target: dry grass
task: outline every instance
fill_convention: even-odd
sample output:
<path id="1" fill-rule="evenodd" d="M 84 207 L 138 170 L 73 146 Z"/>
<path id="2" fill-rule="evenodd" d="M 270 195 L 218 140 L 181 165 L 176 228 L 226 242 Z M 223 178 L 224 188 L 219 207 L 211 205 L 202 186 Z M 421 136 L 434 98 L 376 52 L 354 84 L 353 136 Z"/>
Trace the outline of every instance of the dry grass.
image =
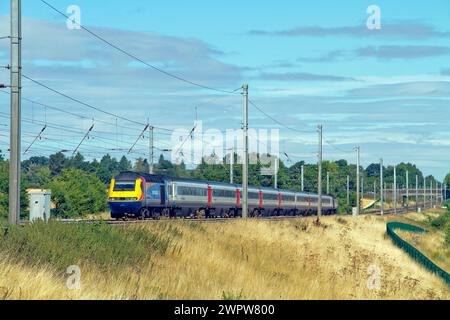
<path id="1" fill-rule="evenodd" d="M 4 256 L 0 265 L 0 298 L 15 299 L 450 299 L 449 288 L 436 276 L 428 272 L 392 243 L 385 235 L 387 217 L 362 216 L 358 217 L 325 217 L 321 226 L 315 226 L 312 219 L 299 219 L 275 222 L 256 220 L 246 221 L 238 220 L 221 223 L 198 223 L 186 221 L 150 223 L 145 227 L 155 234 L 167 233 L 167 224 L 176 225 L 171 244 L 165 255 L 153 255 L 147 263 L 114 273 L 100 273 L 94 266 L 82 265 L 82 286 L 80 291 L 73 292 L 65 288 L 66 279 L 61 278 L 51 267 L 16 265 Z M 381 290 L 371 290 L 367 289 L 368 268 L 371 264 L 381 268 Z"/>

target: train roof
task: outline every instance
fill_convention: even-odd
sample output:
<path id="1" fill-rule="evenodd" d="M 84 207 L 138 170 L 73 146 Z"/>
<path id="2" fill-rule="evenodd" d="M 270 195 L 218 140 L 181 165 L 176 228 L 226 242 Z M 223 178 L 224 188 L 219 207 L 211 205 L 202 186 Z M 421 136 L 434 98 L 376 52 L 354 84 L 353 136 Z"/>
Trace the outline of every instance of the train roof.
<path id="1" fill-rule="evenodd" d="M 208 184 L 219 186 L 230 187 L 235 187 L 242 188 L 241 184 L 231 184 L 222 182 L 208 181 L 195 179 L 185 178 L 181 178 L 173 177 L 165 175 L 158 175 L 145 173 L 141 173 L 128 171 L 129 172 L 123 172 L 116 176 L 115 179 L 126 180 L 135 180 L 139 178 L 143 178 L 149 182 L 163 183 L 167 180 L 195 183 Z M 257 189 L 265 191 L 274 191 L 290 193 L 309 195 L 317 195 L 317 193 L 302 191 L 297 191 L 282 189 L 276 189 L 268 187 L 249 186 L 249 189 Z M 333 197 L 332 195 L 322 194 L 323 197 Z"/>

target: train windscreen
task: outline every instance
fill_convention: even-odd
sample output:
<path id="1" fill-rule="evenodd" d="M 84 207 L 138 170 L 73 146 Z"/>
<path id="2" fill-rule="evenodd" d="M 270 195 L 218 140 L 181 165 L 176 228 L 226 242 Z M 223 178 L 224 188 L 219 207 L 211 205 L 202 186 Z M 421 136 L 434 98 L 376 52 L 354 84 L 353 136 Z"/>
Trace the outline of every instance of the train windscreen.
<path id="1" fill-rule="evenodd" d="M 136 182 L 134 181 L 122 181 L 118 182 L 116 181 L 114 185 L 114 191 L 134 191 Z"/>

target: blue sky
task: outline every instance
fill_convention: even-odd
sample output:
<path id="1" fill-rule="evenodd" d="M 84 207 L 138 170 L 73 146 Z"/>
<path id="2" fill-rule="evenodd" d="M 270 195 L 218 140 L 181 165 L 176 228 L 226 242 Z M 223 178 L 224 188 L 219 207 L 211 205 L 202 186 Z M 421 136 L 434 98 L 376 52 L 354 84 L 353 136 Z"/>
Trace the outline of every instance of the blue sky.
<path id="1" fill-rule="evenodd" d="M 442 178 L 450 169 L 449 99 L 450 95 L 450 3 L 446 1 L 347 1 L 343 3 L 321 0 L 312 2 L 292 1 L 131 1 L 48 1 L 63 12 L 71 3 L 80 6 L 82 23 L 146 61 L 194 81 L 225 89 L 236 89 L 244 82 L 249 82 L 251 98 L 266 112 L 280 121 L 305 132 L 301 134 L 282 128 L 254 109 L 250 109 L 250 126 L 256 128 L 280 128 L 281 148 L 294 162 L 303 159 L 313 163 L 316 140 L 315 125 L 324 124 L 326 138 L 325 159 L 334 160 L 344 158 L 354 163 L 354 153 L 348 153 L 354 145 L 362 145 L 364 166 L 383 157 L 388 165 L 403 161 L 416 163 L 426 173 Z M 65 20 L 39 1 L 23 1 L 24 27 L 24 73 L 54 88 L 123 116 L 138 120 L 149 118 L 154 125 L 172 129 L 191 128 L 195 119 L 195 106 L 204 127 L 222 130 L 239 127 L 241 119 L 241 98 L 213 93 L 188 86 L 143 67 L 79 30 L 67 30 Z M 29 121 L 24 127 L 24 148 L 45 121 L 76 128 L 79 134 L 52 127 L 34 149 L 35 153 L 47 154 L 59 149 L 72 149 L 93 120 L 99 120 L 92 138 L 81 150 L 93 157 L 112 148 L 109 144 L 125 149 L 140 132 L 105 124 L 116 122 L 113 118 L 82 107 L 24 80 L 24 97 L 81 114 L 88 119 L 72 117 L 62 113 L 47 111 L 43 108 L 24 101 L 24 115 Z M 367 31 L 367 7 L 373 3 L 381 7 L 382 29 L 378 31 Z M 0 3 L 0 30 L 8 30 L 9 1 Z M 0 40 L 0 65 L 7 65 L 9 57 L 8 43 Z M 170 136 L 157 131 L 157 142 L 160 149 L 171 146 Z M 0 94 L 1 112 L 8 113 L 8 95 Z M 7 130 L 0 125 L 2 149 L 7 139 Z M 8 83 L 7 73 L 0 70 L 0 83 Z M 143 141 L 138 147 L 143 156 L 146 151 Z M 119 126 L 132 127 L 136 125 L 119 121 Z M 7 120 L 0 115 L 0 124 L 7 124 Z"/>

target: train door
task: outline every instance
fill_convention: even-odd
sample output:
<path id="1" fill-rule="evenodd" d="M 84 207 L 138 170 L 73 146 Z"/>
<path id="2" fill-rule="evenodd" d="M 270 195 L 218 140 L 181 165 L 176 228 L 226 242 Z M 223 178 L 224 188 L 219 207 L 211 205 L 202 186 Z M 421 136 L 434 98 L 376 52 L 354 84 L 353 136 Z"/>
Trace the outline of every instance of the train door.
<path id="1" fill-rule="evenodd" d="M 163 205 L 163 207 L 166 203 L 166 193 L 165 186 L 166 185 L 162 184 L 160 186 L 160 197 L 161 205 Z"/>
<path id="2" fill-rule="evenodd" d="M 278 193 L 278 208 L 281 209 L 282 207 L 282 194 L 280 193 Z"/>

